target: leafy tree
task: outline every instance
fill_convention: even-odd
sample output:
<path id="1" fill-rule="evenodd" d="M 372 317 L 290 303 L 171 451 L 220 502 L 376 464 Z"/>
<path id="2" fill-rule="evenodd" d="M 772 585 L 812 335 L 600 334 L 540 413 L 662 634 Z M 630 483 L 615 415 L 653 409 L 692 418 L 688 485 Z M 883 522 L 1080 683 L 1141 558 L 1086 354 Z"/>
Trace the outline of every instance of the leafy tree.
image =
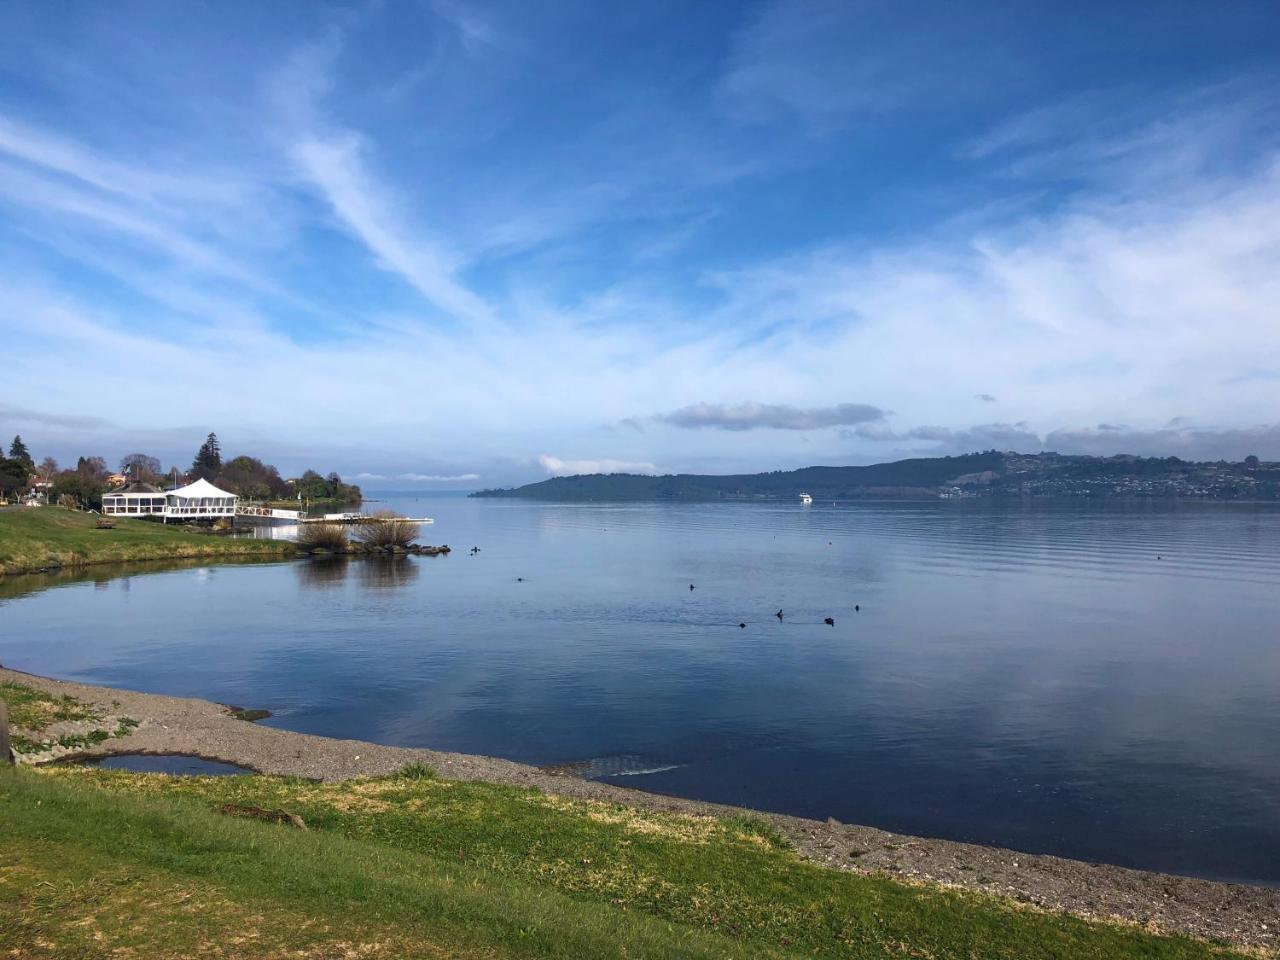
<path id="1" fill-rule="evenodd" d="M 289 489 L 276 468 L 253 457 L 239 455 L 224 466 L 218 478 L 219 484 L 242 497 L 254 499 L 282 498 L 289 495 Z"/>
<path id="2" fill-rule="evenodd" d="M 327 478 L 312 470 L 307 470 L 298 481 L 296 491 L 306 498 L 315 500 L 326 499 L 347 503 L 359 503 L 362 498 L 362 492 L 357 485 L 343 483 L 337 472 L 331 472 Z"/>
<path id="3" fill-rule="evenodd" d="M 122 458 L 120 462 L 120 472 L 126 475 L 134 482 L 154 483 L 160 477 L 161 463 L 157 458 L 141 453 L 131 453 Z"/>
<path id="4" fill-rule="evenodd" d="M 107 463 L 103 457 L 79 457 L 75 469 L 76 473 L 86 478 L 104 482 L 109 474 Z"/>
<path id="5" fill-rule="evenodd" d="M 197 452 L 190 471 L 193 477 L 211 480 L 218 475 L 222 467 L 220 445 L 215 432 L 210 432 L 206 439 Z"/>
<path id="6" fill-rule="evenodd" d="M 326 479 L 315 471 L 308 468 L 302 475 L 297 484 L 297 491 L 304 497 L 310 499 L 325 499 L 331 497 L 331 487 Z"/>
<path id="7" fill-rule="evenodd" d="M 1260 463 L 1259 458 L 1255 455 L 1249 455 L 1244 460 L 1244 465 L 1250 469 L 1257 469 Z"/>
<path id="8" fill-rule="evenodd" d="M 35 463 L 28 449 L 19 435 L 15 435 L 10 448 L 9 455 L 9 459 L 14 460 L 24 465 L 29 473 L 34 472 L 35 468 Z"/>
<path id="9" fill-rule="evenodd" d="M 55 480 L 52 492 L 60 504 L 70 500 L 85 508 L 100 508 L 102 495 L 104 487 L 101 483 L 77 473 L 76 471 L 65 471 Z"/>
<path id="10" fill-rule="evenodd" d="M 54 482 L 53 492 L 59 503 L 64 502 L 63 498 L 69 498 L 85 508 L 101 508 L 101 500 L 108 472 L 105 460 L 100 457 L 80 457 L 75 469 L 64 471 Z"/>

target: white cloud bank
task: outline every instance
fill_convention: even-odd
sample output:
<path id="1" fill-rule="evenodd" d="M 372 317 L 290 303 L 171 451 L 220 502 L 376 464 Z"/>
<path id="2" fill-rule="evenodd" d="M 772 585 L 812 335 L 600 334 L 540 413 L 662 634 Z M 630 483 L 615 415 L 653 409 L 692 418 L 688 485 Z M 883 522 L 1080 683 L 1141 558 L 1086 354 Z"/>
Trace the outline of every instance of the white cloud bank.
<path id="1" fill-rule="evenodd" d="M 442 483 L 466 482 L 479 480 L 481 475 L 474 473 L 468 473 L 452 475 L 407 473 L 398 475 L 396 479 L 417 482 Z"/>
<path id="2" fill-rule="evenodd" d="M 546 473 L 552 476 L 568 476 L 575 475 L 628 473 L 637 474 L 654 474 L 659 471 L 653 463 L 610 459 L 585 459 L 565 460 L 544 454 L 537 458 L 539 464 Z"/>

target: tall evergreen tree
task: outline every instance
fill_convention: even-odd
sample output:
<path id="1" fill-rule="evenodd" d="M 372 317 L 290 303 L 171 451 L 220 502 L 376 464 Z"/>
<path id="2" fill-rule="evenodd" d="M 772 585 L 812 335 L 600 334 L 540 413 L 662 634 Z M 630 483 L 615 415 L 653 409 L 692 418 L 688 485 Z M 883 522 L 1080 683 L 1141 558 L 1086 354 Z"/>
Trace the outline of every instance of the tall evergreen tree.
<path id="1" fill-rule="evenodd" d="M 219 442 L 215 432 L 211 432 L 199 449 L 193 462 L 191 472 L 193 476 L 209 480 L 216 476 L 220 472 L 222 465 Z"/>
<path id="2" fill-rule="evenodd" d="M 17 460 L 0 455 L 0 496 L 9 497 L 18 495 L 26 488 L 29 475 L 29 472 L 23 464 Z"/>
<path id="3" fill-rule="evenodd" d="M 19 435 L 16 435 L 12 442 L 9 453 L 9 459 L 17 461 L 21 463 L 27 468 L 28 472 L 34 472 L 35 468 L 35 463 L 28 449 Z"/>

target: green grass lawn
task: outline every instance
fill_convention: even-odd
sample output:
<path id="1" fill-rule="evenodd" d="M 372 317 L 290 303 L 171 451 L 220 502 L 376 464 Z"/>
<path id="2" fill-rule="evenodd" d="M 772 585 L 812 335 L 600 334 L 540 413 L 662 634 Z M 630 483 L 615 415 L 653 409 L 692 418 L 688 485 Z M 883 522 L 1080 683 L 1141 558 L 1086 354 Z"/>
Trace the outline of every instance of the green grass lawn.
<path id="1" fill-rule="evenodd" d="M 833 872 L 801 861 L 766 825 L 752 820 L 651 813 L 603 802 L 568 799 L 497 785 L 441 780 L 422 767 L 396 777 L 331 784 L 268 777 L 180 778 L 76 768 L 0 771 L 0 956 L 65 958 L 125 955 L 153 957 L 667 957 L 1030 958 L 1145 958 L 1151 960 L 1235 955 L 1209 945 L 1034 911 L 983 896 L 906 885 L 889 879 Z M 224 804 L 286 810 L 305 819 L 307 831 L 219 814 Z"/>
<path id="2" fill-rule="evenodd" d="M 113 517 L 114 529 L 102 530 L 96 528 L 98 516 L 57 507 L 0 509 L 0 574 L 22 573 L 55 565 L 69 567 L 90 564 L 128 561 L 201 557 L 268 558 L 293 555 L 294 547 L 289 542 L 233 538 L 188 532 L 156 522 Z"/>

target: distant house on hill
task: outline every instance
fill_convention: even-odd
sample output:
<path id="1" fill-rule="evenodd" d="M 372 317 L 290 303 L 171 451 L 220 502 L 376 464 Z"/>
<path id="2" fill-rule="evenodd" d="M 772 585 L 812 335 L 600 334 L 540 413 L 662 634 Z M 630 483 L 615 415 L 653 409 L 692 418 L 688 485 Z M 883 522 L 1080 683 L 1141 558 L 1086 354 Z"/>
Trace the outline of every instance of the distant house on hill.
<path id="1" fill-rule="evenodd" d="M 140 517 L 160 517 L 165 523 L 172 518 L 177 521 L 228 518 L 234 517 L 238 497 L 234 494 L 220 489 L 202 478 L 190 484 L 167 492 L 145 483 L 135 483 L 123 489 L 103 494 L 103 514 Z"/>

